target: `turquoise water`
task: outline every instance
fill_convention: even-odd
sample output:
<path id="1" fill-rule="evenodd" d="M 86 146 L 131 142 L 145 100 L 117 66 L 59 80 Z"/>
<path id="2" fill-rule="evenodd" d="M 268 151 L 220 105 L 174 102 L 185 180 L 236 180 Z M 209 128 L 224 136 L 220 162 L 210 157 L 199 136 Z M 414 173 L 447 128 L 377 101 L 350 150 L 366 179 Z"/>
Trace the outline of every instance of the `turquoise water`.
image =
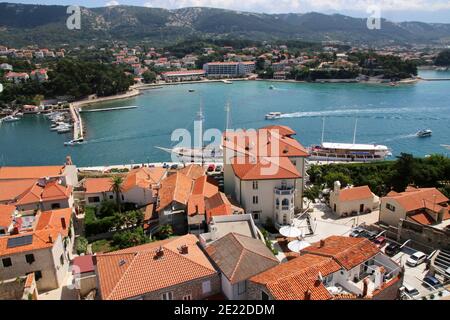
<path id="1" fill-rule="evenodd" d="M 275 90 L 269 90 L 269 82 L 242 81 L 229 85 L 221 83 L 179 85 L 150 90 L 135 98 L 98 105 L 92 108 L 127 106 L 138 106 L 139 108 L 112 112 L 86 113 L 82 114 L 87 130 L 87 144 L 75 147 L 64 147 L 63 142 L 71 139 L 71 135 L 59 135 L 49 130 L 50 122 L 43 116 L 26 116 L 19 122 L 2 124 L 0 128 L 0 165 L 28 165 L 61 164 L 69 153 L 78 166 L 109 165 L 115 164 L 169 161 L 170 155 L 155 148 L 155 146 L 172 146 L 171 134 L 174 129 L 181 128 L 192 130 L 199 104 L 203 100 L 206 128 L 224 129 L 226 120 L 225 106 L 227 99 L 232 103 L 231 122 L 233 128 L 257 128 L 270 124 L 288 125 L 297 131 L 297 139 L 305 146 L 320 143 L 322 123 L 322 118 L 326 118 L 325 141 L 352 142 L 355 119 L 358 118 L 357 142 L 385 144 L 391 148 L 395 156 L 404 151 L 419 156 L 435 153 L 445 154 L 448 150 L 444 149 L 440 144 L 450 144 L 450 103 L 449 99 L 450 81 L 422 82 L 416 84 L 393 87 L 381 85 L 339 84 L 274 83 Z M 286 118 L 268 122 L 264 120 L 264 115 L 272 110 L 289 114 Z M 428 78 L 443 77 L 450 78 L 450 72 L 423 71 L 421 75 Z M 434 133 L 432 137 L 420 139 L 413 135 L 421 128 L 431 128 Z M 195 89 L 195 93 L 188 93 L 188 89 Z"/>

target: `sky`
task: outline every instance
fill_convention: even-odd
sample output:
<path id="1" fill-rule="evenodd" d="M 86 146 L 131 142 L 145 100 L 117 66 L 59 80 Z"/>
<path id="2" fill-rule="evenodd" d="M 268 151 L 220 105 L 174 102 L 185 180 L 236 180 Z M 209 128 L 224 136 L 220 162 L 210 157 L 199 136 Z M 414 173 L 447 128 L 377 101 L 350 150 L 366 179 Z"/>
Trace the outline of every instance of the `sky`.
<path id="1" fill-rule="evenodd" d="M 328 14 L 337 13 L 357 17 L 367 17 L 371 14 L 367 12 L 368 8 L 375 5 L 379 8 L 382 17 L 394 21 L 408 21 L 441 22 L 450 23 L 450 0 L 40 0 L 9 0 L 4 2 L 36 4 L 79 5 L 89 7 L 95 7 L 115 5 L 130 5 L 165 8 L 170 9 L 195 6 L 213 7 L 254 12 L 273 13 L 302 13 L 314 11 Z"/>

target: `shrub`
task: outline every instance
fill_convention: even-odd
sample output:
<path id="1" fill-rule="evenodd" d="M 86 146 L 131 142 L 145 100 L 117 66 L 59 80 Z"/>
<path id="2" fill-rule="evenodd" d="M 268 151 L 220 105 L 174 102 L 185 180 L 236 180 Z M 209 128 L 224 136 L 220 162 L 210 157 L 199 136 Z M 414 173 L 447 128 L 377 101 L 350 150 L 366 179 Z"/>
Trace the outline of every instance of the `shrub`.
<path id="1" fill-rule="evenodd" d="M 76 239 L 76 243 L 75 246 L 77 254 L 79 255 L 83 253 L 86 253 L 87 249 L 88 243 L 87 239 L 83 237 L 79 237 Z"/>

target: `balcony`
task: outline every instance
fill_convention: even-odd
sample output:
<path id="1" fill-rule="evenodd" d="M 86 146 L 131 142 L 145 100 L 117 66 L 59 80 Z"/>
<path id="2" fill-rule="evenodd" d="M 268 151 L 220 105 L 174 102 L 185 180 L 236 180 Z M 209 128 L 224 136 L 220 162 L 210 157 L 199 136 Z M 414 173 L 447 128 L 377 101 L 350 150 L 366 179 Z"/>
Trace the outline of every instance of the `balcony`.
<path id="1" fill-rule="evenodd" d="M 275 188 L 274 191 L 276 195 L 293 195 L 295 191 L 295 189 L 293 188 Z"/>

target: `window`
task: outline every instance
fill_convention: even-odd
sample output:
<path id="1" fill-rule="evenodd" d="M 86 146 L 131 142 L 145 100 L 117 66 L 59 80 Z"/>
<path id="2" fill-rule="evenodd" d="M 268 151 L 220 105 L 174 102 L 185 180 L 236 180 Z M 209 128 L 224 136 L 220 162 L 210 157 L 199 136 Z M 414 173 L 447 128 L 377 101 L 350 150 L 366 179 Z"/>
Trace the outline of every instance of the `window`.
<path id="1" fill-rule="evenodd" d="M 65 261 L 64 256 L 65 255 L 61 254 L 60 259 L 60 264 L 63 265 L 64 265 Z"/>
<path id="2" fill-rule="evenodd" d="M 12 266 L 12 262 L 11 258 L 3 258 L 2 261 L 2 263 L 5 268 L 8 267 Z"/>
<path id="3" fill-rule="evenodd" d="M 292 160 L 293 165 L 296 166 L 296 160 Z"/>
<path id="4" fill-rule="evenodd" d="M 0 235 L 4 235 L 5 234 L 5 230 L 4 229 L 0 229 Z"/>
<path id="5" fill-rule="evenodd" d="M 259 212 L 257 213 L 254 212 L 253 215 L 253 219 L 256 221 L 260 220 L 259 219 Z"/>
<path id="6" fill-rule="evenodd" d="M 91 203 L 99 203 L 100 201 L 100 197 L 96 196 L 97 197 L 88 197 L 88 202 Z"/>
<path id="7" fill-rule="evenodd" d="M 182 299 L 183 300 L 192 300 L 192 295 L 190 294 L 186 294 L 188 295 L 184 295 Z"/>
<path id="8" fill-rule="evenodd" d="M 387 209 L 393 212 L 395 212 L 395 208 L 396 210 L 395 206 L 392 205 L 388 203 L 387 202 L 386 207 Z"/>
<path id="9" fill-rule="evenodd" d="M 257 190 L 258 188 L 258 181 L 253 181 L 253 190 Z"/>
<path id="10" fill-rule="evenodd" d="M 60 203 L 54 203 L 51 205 L 51 209 L 53 210 L 56 209 L 60 209 L 61 207 Z"/>
<path id="11" fill-rule="evenodd" d="M 35 274 L 35 280 L 38 281 L 42 278 L 42 272 L 40 271 L 36 271 L 34 272 Z"/>
<path id="12" fill-rule="evenodd" d="M 165 292 L 167 293 L 163 293 L 162 296 L 162 300 L 173 300 L 173 293 L 171 292 Z"/>
<path id="13" fill-rule="evenodd" d="M 238 283 L 238 295 L 241 295 L 245 293 L 247 289 L 246 281 L 242 281 Z"/>
<path id="14" fill-rule="evenodd" d="M 261 300 L 269 300 L 269 297 L 266 292 L 262 291 L 261 292 Z"/>
<path id="15" fill-rule="evenodd" d="M 211 292 L 211 281 L 207 280 L 209 281 L 204 281 L 202 284 L 202 290 L 203 294 L 205 294 Z"/>
<path id="16" fill-rule="evenodd" d="M 259 200 L 258 196 L 253 196 L 253 204 L 258 204 Z"/>
<path id="17" fill-rule="evenodd" d="M 110 195 L 109 198 L 111 200 L 114 198 L 113 195 Z"/>
<path id="18" fill-rule="evenodd" d="M 29 264 L 32 264 L 35 260 L 34 255 L 32 254 L 29 254 L 25 255 L 26 262 Z"/>

